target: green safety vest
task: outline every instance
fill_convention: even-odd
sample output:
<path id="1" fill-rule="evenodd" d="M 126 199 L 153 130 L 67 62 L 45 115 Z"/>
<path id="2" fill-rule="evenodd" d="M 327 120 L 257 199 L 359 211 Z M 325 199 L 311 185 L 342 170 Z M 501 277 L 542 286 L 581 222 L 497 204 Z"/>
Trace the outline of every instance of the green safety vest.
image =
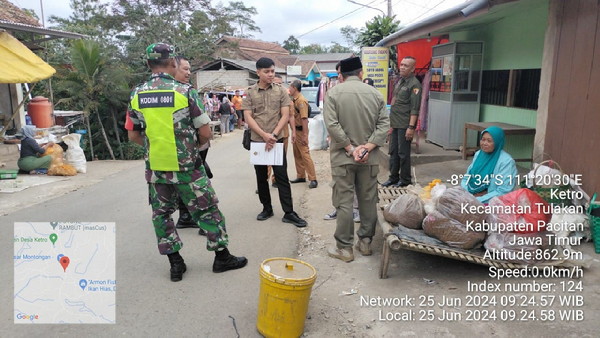
<path id="1" fill-rule="evenodd" d="M 185 108 L 189 105 L 187 96 L 174 90 L 160 90 L 149 90 L 136 93 L 131 102 L 132 108 L 143 115 L 145 123 L 145 132 L 148 139 L 148 161 L 151 170 L 158 171 L 180 171 L 176 141 L 174 129 L 173 114 L 178 111 Z"/>

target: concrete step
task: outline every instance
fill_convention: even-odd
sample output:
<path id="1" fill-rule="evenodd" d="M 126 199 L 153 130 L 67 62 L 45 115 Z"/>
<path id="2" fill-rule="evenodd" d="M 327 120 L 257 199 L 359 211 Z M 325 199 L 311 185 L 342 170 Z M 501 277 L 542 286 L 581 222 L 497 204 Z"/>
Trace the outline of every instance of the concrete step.
<path id="1" fill-rule="evenodd" d="M 458 160 L 463 158 L 460 152 L 455 150 L 445 150 L 441 147 L 432 143 L 427 142 L 425 133 L 420 135 L 418 142 L 414 140 L 411 146 L 411 165 L 417 165 Z M 384 144 L 383 152 L 387 155 L 389 152 L 389 143 Z M 389 161 L 389 157 L 388 155 L 384 161 Z M 386 169 L 390 165 L 385 165 Z"/>
<path id="2" fill-rule="evenodd" d="M 9 156 L 16 155 L 18 159 L 19 153 L 19 148 L 17 144 L 0 144 L 0 156 Z"/>
<path id="3" fill-rule="evenodd" d="M 0 144 L 0 165 L 3 163 L 11 167 L 10 169 L 15 169 L 16 163 L 20 155 L 20 151 L 17 144 Z"/>
<path id="4" fill-rule="evenodd" d="M 419 154 L 411 153 L 411 165 L 425 164 L 437 162 L 441 162 L 452 161 L 462 159 L 461 153 L 456 151 L 447 151 L 447 154 Z"/>

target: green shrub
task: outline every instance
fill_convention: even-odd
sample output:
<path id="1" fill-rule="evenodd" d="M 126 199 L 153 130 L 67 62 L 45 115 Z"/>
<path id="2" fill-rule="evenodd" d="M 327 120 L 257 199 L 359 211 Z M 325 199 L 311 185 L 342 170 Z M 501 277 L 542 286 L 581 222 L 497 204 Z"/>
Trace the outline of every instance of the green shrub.
<path id="1" fill-rule="evenodd" d="M 123 150 L 123 152 L 125 160 L 136 160 L 143 159 L 144 157 L 144 148 L 141 146 L 135 143 L 131 142 L 126 142 L 122 144 Z"/>

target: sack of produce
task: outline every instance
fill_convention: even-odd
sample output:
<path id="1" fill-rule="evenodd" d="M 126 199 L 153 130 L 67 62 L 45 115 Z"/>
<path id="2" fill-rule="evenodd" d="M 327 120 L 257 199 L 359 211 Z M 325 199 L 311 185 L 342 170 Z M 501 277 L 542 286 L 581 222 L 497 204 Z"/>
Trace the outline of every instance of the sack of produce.
<path id="1" fill-rule="evenodd" d="M 529 264 L 559 259 L 553 256 L 559 252 L 554 250 L 549 250 L 549 233 L 542 231 L 542 232 L 523 234 L 515 233 L 509 233 L 489 232 L 484 245 L 491 259 L 505 261 L 514 263 Z"/>
<path id="2" fill-rule="evenodd" d="M 471 206 L 478 207 L 483 207 L 483 204 L 477 200 L 474 196 L 462 188 L 457 186 L 445 190 L 436 202 L 436 210 L 446 217 L 451 218 L 463 224 L 478 224 L 486 220 L 487 214 L 483 212 L 482 208 L 471 208 Z"/>
<path id="3" fill-rule="evenodd" d="M 87 167 L 85 155 L 83 150 L 80 146 L 80 142 L 81 134 L 72 133 L 74 134 L 69 134 L 62 137 L 63 142 L 68 145 L 68 148 L 65 155 L 66 161 L 76 169 L 80 173 L 86 173 Z"/>
<path id="4" fill-rule="evenodd" d="M 445 215 L 438 211 L 434 211 L 426 216 L 423 222 L 423 229 L 426 234 L 442 241 L 449 245 L 449 246 L 464 249 L 472 249 L 480 246 L 484 240 L 487 233 L 468 230 L 466 225 L 456 220 Z"/>
<path id="5" fill-rule="evenodd" d="M 545 224 L 551 220 L 552 216 L 548 203 L 541 198 L 536 192 L 523 188 L 495 198 L 489 201 L 489 205 L 494 211 L 494 215 L 499 223 L 509 224 L 516 230 L 510 231 L 523 234 L 534 233 L 544 230 Z"/>
<path id="6" fill-rule="evenodd" d="M 388 222 L 395 224 L 400 224 L 408 228 L 415 229 L 420 229 L 425 215 L 423 203 L 417 195 L 410 193 L 408 194 L 402 194 L 384 208 L 383 213 L 384 219 Z"/>
<path id="7" fill-rule="evenodd" d="M 51 176 L 74 176 L 77 174 L 77 170 L 72 166 L 63 162 L 63 156 L 64 152 L 61 146 L 57 144 L 53 144 L 52 146 L 47 147 L 44 153 L 44 156 L 48 155 L 52 156 L 52 160 L 49 168 L 47 174 Z"/>

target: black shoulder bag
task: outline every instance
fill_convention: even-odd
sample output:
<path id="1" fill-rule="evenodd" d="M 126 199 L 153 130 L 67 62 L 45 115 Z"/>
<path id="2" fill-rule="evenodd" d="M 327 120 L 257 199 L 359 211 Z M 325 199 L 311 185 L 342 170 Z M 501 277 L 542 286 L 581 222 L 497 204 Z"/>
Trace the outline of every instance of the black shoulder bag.
<path id="1" fill-rule="evenodd" d="M 244 132 L 242 142 L 243 147 L 247 150 L 250 150 L 251 138 L 251 129 L 247 128 L 249 129 L 245 129 Z"/>

